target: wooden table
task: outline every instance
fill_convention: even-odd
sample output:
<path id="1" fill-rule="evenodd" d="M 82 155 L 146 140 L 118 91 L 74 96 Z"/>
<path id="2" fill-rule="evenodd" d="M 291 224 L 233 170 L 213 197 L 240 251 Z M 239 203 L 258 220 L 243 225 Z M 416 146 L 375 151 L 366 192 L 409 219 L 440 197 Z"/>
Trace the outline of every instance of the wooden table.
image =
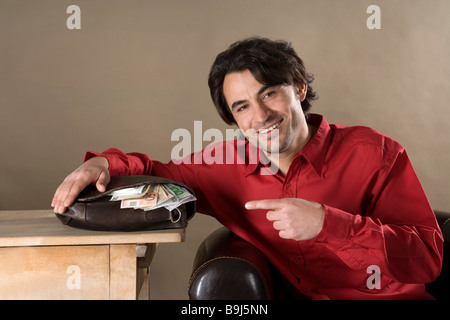
<path id="1" fill-rule="evenodd" d="M 185 229 L 138 232 L 102 232 L 76 229 L 63 225 L 51 210 L 32 210 L 28 211 L 0 211 L 0 299 L 149 299 L 149 267 L 158 243 L 177 242 L 185 241 Z"/>

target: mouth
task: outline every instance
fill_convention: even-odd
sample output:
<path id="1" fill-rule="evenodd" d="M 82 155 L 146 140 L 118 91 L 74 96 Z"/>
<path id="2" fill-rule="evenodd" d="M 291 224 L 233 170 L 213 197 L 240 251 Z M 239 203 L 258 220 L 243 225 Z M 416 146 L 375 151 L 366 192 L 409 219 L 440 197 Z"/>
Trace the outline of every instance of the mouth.
<path id="1" fill-rule="evenodd" d="M 265 134 L 272 131 L 273 130 L 277 128 L 278 128 L 282 121 L 283 120 L 280 120 L 269 127 L 262 129 L 257 130 L 257 133 L 260 134 Z"/>

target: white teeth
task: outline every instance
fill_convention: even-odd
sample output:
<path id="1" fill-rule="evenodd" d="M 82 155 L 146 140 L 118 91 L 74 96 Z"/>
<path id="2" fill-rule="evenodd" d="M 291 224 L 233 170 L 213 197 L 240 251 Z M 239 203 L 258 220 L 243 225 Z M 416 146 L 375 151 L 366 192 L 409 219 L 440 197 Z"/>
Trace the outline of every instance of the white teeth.
<path id="1" fill-rule="evenodd" d="M 258 133 L 263 134 L 264 134 L 278 127 L 281 122 L 281 119 L 280 121 L 276 123 L 270 127 L 269 127 L 265 129 L 259 130 Z"/>

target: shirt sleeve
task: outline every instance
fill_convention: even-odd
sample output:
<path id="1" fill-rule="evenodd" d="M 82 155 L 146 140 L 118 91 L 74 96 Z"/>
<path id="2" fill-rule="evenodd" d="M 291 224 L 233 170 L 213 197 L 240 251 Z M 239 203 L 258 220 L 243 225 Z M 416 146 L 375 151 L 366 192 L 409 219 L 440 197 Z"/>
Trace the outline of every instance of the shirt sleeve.
<path id="1" fill-rule="evenodd" d="M 134 175 L 151 175 L 153 168 L 153 163 L 147 155 L 139 153 L 125 153 L 120 150 L 116 148 L 111 148 L 101 153 L 91 151 L 87 151 L 85 155 L 84 161 L 86 161 L 93 157 L 98 156 L 103 156 L 108 160 L 109 164 L 109 171 L 111 176 Z"/>
<path id="2" fill-rule="evenodd" d="M 304 252 L 311 250 L 320 250 L 323 259 L 330 259 L 335 261 L 336 265 L 343 264 L 350 270 L 358 271 L 364 275 L 369 265 L 374 265 L 380 268 L 381 275 L 389 277 L 403 283 L 428 283 L 434 280 L 439 274 L 442 264 L 442 256 L 443 238 L 434 215 L 418 179 L 404 150 L 396 158 L 392 166 L 388 168 L 384 179 L 380 179 L 374 190 L 373 199 L 367 212 L 363 215 L 356 215 L 325 205 L 325 213 L 324 224 L 321 231 L 314 239 L 298 243 Z"/>

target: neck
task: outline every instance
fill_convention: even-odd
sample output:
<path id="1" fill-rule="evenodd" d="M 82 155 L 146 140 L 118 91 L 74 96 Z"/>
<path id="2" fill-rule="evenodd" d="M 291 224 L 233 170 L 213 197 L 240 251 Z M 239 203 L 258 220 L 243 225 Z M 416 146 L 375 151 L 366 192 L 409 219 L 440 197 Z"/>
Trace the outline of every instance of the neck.
<path id="1" fill-rule="evenodd" d="M 266 154 L 270 161 L 274 163 L 275 167 L 278 167 L 278 172 L 281 176 L 285 177 L 292 162 L 294 158 L 304 147 L 310 140 L 314 132 L 314 127 L 309 124 L 308 123 L 307 127 L 307 131 L 304 139 L 298 139 L 292 146 L 292 147 L 285 151 L 277 154 L 276 155 Z"/>

